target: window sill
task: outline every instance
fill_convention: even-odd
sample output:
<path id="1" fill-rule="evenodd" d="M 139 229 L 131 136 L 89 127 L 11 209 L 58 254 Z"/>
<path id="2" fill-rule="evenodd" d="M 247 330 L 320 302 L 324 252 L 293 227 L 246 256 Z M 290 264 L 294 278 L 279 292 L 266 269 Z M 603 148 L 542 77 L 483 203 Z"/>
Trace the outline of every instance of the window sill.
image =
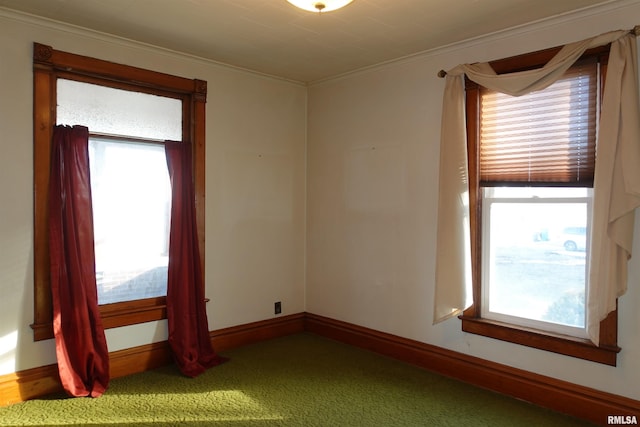
<path id="1" fill-rule="evenodd" d="M 166 318 L 166 297 L 158 297 L 119 303 L 107 304 L 99 306 L 104 329 L 108 329 L 118 327 L 148 322 L 152 321 L 161 320 Z M 34 331 L 34 341 L 46 340 L 54 338 L 53 326 L 52 322 L 37 324 L 32 324 L 31 327 Z"/>
<path id="2" fill-rule="evenodd" d="M 100 306 L 100 312 L 105 329 L 147 322 L 166 318 L 166 297 L 151 298 L 112 304 L 107 304 Z"/>
<path id="3" fill-rule="evenodd" d="M 618 346 L 594 345 L 591 340 L 551 333 L 531 328 L 527 328 L 501 322 L 463 315 L 458 317 L 462 320 L 462 330 L 466 332 L 552 352 L 612 366 L 616 366 L 617 354 L 621 350 Z"/>

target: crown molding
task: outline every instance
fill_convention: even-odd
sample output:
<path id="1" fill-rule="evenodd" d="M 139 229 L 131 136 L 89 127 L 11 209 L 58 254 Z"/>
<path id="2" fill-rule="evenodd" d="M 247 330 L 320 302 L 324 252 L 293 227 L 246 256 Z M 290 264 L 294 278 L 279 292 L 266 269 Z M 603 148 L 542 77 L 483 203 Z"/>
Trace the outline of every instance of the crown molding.
<path id="1" fill-rule="evenodd" d="M 284 82 L 304 87 L 307 83 L 236 66 L 222 62 L 154 45 L 75 25 L 15 10 L 0 6 L 0 17 L 20 23 L 81 37 L 120 47 L 145 51 L 152 54 L 161 55 L 225 70 L 229 70 L 256 77 Z"/>
<path id="2" fill-rule="evenodd" d="M 594 17 L 600 17 L 604 14 L 629 7 L 638 6 L 638 0 L 610 0 L 599 4 L 549 17 L 486 34 L 430 49 L 376 64 L 330 77 L 306 83 L 308 87 L 315 86 L 377 71 L 391 67 L 405 64 L 445 54 L 507 39 L 541 31 Z M 611 28 L 610 31 L 631 28 Z M 437 70 L 433 70 L 433 78 L 437 77 Z M 559 44 L 566 43 L 566 41 L 560 41 Z"/>

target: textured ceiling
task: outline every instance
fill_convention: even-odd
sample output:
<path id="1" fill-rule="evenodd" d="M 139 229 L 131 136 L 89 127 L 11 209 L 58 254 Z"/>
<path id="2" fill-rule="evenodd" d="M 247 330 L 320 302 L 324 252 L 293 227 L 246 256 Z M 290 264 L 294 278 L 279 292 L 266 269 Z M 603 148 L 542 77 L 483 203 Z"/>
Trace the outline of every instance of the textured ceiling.
<path id="1" fill-rule="evenodd" d="M 318 15 L 295 8 L 284 0 L 0 0 L 0 6 L 107 33 L 275 76 L 302 82 L 313 82 L 391 60 L 400 58 L 460 41 L 599 4 L 613 2 L 600 0 L 357 0 L 343 9 Z"/>

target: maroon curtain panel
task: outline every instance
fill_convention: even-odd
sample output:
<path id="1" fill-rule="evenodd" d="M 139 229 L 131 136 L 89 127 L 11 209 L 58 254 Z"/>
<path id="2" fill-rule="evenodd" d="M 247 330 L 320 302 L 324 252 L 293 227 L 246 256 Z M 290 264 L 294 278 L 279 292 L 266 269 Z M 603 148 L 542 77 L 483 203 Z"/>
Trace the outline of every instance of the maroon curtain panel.
<path id="1" fill-rule="evenodd" d="M 53 323 L 59 372 L 62 385 L 69 395 L 77 397 L 86 396 L 99 397 L 106 391 L 109 381 L 109 356 L 102 321 L 99 313 L 96 284 L 93 222 L 88 150 L 88 128 L 81 126 L 56 126 L 53 132 L 49 197 L 49 240 L 51 285 L 53 305 Z"/>
<path id="2" fill-rule="evenodd" d="M 184 375 L 194 377 L 202 373 L 208 368 L 222 363 L 228 359 L 218 356 L 212 346 L 209 334 L 197 233 L 191 144 L 171 141 L 167 141 L 165 147 L 172 190 L 172 200 L 170 229 L 167 298 L 168 339 L 176 364 Z"/>

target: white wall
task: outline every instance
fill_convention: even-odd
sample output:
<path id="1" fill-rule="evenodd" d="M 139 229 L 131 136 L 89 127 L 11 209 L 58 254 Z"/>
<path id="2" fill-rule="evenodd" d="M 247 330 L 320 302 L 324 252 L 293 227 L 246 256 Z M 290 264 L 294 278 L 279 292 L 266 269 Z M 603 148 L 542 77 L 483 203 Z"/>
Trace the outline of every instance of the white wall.
<path id="1" fill-rule="evenodd" d="M 282 301 L 283 315 L 304 311 L 305 134 L 306 120 L 306 88 L 298 84 L 266 77 L 175 53 L 0 10 L 0 164 L 0 375 L 56 362 L 53 340 L 35 343 L 29 324 L 33 322 L 33 263 L 32 56 L 32 42 L 37 41 L 61 50 L 191 78 L 196 78 L 208 81 L 206 157 L 206 295 L 212 299 L 208 306 L 209 330 L 273 318 L 273 302 Z M 167 339 L 166 322 L 151 322 L 146 324 L 107 330 L 108 348 L 112 351 Z"/>
<path id="2" fill-rule="evenodd" d="M 432 325 L 436 242 L 437 190 L 441 107 L 444 81 L 436 77 L 437 71 L 462 63 L 491 60 L 564 44 L 616 29 L 629 29 L 640 23 L 640 6 L 638 2 L 624 1 L 597 9 L 542 22 L 460 44 L 312 85 L 309 89 L 307 148 L 308 152 L 307 283 L 307 311 L 442 347 L 466 354 L 636 399 L 640 398 L 640 291 L 640 216 L 635 237 L 636 256 L 630 263 L 628 292 L 619 302 L 619 345 L 623 348 L 615 368 L 461 332 L 459 319 L 452 319 L 436 326 Z"/>

